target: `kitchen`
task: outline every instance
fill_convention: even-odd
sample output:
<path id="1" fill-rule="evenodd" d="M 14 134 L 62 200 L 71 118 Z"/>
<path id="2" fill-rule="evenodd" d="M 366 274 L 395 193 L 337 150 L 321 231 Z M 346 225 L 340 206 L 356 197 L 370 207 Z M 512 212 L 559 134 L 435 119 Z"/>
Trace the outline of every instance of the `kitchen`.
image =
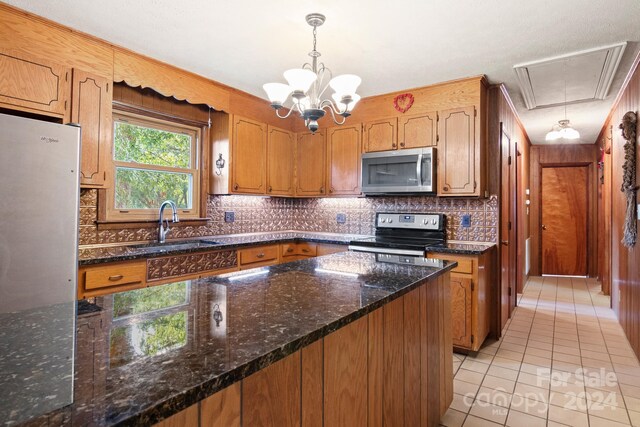
<path id="1" fill-rule="evenodd" d="M 5 150 L 3 182 L 17 182 L 6 195 L 24 200 L 28 235 L 7 225 L 1 230 L 10 240 L 66 242 L 55 251 L 74 260 L 71 276 L 77 275 L 77 286 L 65 294 L 71 308 L 56 314 L 64 323 L 76 309 L 75 327 L 67 325 L 59 353 L 68 357 L 62 369 L 72 373 L 52 386 L 64 388 L 45 411 L 42 392 L 17 391 L 2 406 L 3 418 L 39 425 L 301 425 L 472 425 L 477 419 L 509 424 L 528 408 L 511 405 L 489 416 L 476 397 L 466 407 L 464 387 L 479 385 L 475 369 L 491 378 L 482 362 L 510 352 L 511 324 L 525 315 L 528 299 L 541 275 L 597 277 L 628 335 L 627 351 L 636 348 L 634 306 L 618 295 L 633 299 L 635 287 L 617 284 L 621 276 L 637 282 L 632 260 L 619 270 L 618 219 L 611 214 L 620 204 L 611 158 L 620 163 L 620 148 L 610 142 L 620 118 L 611 112 L 618 92 L 623 93 L 637 63 L 637 36 L 632 30 L 591 42 L 591 49 L 625 40 L 603 53 L 614 65 L 596 122 L 581 145 L 540 145 L 540 116 L 545 115 L 544 127 L 558 119 L 546 109 L 526 109 L 518 86 L 506 86 L 484 70 L 426 80 L 409 71 L 401 85 L 369 87 L 362 98 L 350 88 L 326 110 L 303 107 L 305 120 L 283 109 L 284 100 L 306 93 L 314 82 L 285 95 L 241 90 L 214 72 L 155 59 L 149 52 L 69 22 L 28 2 L 0 3 L 1 74 L 0 99 L 4 129 L 20 127 L 15 120 L 80 124 L 80 151 L 64 159 L 79 159 L 80 196 L 66 207 L 70 217 L 78 215 L 76 243 L 67 228 L 41 226 L 43 212 L 58 200 L 53 193 L 25 199 L 26 175 L 14 176 L 20 153 Z M 545 187 L 574 156 L 585 169 L 584 237 L 588 250 L 574 254 L 585 271 L 552 273 L 546 252 L 549 239 L 534 231 L 556 223 L 546 218 Z M 287 54 L 303 61 L 313 27 L 313 50 L 308 61 L 315 64 L 326 38 L 336 37 L 339 11 L 325 17 L 307 10 L 295 18 L 301 47 Z M 37 308 L 41 274 L 35 270 L 18 296 L 9 285 L 29 277 L 8 264 L 1 288 L 10 297 L 2 312 L 12 314 L 20 304 Z M 15 349 L 1 353 L 3 371 L 10 376 L 15 367 Z M 34 154 L 29 169 L 54 172 L 64 164 L 41 165 Z M 551 77 L 564 80 L 565 96 L 550 109 L 566 107 L 566 74 L 558 73 L 557 60 Z M 33 252 L 34 259 L 50 259 L 47 267 L 52 273 L 61 262 L 44 252 Z M 541 286 L 562 286 L 568 280 L 543 277 Z M 513 61 L 512 65 L 553 55 L 549 52 Z M 347 63 L 338 71 L 360 73 Z M 274 68 L 286 69 L 283 55 Z M 376 80 L 362 78 L 362 89 Z M 542 418 L 554 421 L 550 408 Z M 600 167 L 597 148 L 605 151 Z"/>

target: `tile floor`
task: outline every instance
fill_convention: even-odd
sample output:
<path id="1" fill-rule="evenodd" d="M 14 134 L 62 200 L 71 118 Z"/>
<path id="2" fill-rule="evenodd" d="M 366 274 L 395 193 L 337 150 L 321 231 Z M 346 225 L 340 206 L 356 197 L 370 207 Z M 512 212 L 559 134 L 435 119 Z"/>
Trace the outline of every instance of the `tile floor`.
<path id="1" fill-rule="evenodd" d="M 500 341 L 486 343 L 478 354 L 466 356 L 454 353 L 454 397 L 452 405 L 441 421 L 442 425 L 452 427 L 467 426 L 588 426 L 593 427 L 640 426 L 640 365 L 609 305 L 609 297 L 600 294 L 600 284 L 594 279 L 534 277 L 529 280 Z"/>

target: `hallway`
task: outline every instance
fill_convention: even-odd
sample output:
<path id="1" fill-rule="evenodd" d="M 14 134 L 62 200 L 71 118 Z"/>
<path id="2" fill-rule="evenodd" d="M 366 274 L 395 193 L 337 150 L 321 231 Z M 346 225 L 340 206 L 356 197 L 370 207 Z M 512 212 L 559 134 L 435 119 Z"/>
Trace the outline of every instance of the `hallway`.
<path id="1" fill-rule="evenodd" d="M 442 420 L 442 424 L 449 427 L 468 426 L 572 426 L 611 427 L 627 425 L 640 426 L 640 365 L 609 305 L 609 297 L 601 294 L 600 283 L 593 279 L 544 277 L 531 277 L 525 287 L 524 291 L 500 341 L 486 344 L 475 357 L 454 354 L 454 400 L 449 410 Z"/>

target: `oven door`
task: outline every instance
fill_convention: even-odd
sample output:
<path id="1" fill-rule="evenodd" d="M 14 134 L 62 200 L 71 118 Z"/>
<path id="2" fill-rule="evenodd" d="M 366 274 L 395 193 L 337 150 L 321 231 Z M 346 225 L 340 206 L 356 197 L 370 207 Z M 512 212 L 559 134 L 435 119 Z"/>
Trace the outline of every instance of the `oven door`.
<path id="1" fill-rule="evenodd" d="M 397 150 L 362 154 L 362 178 L 361 184 L 363 194 L 429 193 L 435 192 L 435 149 L 431 147 L 417 149 Z"/>
<path id="2" fill-rule="evenodd" d="M 392 248 L 378 247 L 358 244 L 356 243 L 351 243 L 348 247 L 349 250 L 359 252 L 366 252 L 380 254 L 388 254 L 405 256 L 424 257 L 425 255 L 425 250 Z"/>

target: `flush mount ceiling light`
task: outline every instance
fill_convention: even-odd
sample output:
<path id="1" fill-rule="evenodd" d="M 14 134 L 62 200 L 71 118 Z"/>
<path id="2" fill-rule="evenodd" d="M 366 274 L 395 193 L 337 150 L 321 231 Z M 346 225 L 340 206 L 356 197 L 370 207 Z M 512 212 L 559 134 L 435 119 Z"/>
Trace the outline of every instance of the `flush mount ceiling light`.
<path id="1" fill-rule="evenodd" d="M 566 71 L 566 61 L 565 59 L 564 68 L 565 69 L 564 76 L 564 101 L 565 117 L 563 120 L 559 120 L 557 124 L 553 125 L 550 131 L 546 134 L 545 141 L 555 141 L 559 139 L 574 140 L 581 138 L 579 132 L 572 127 L 569 120 L 567 118 L 567 94 Z"/>
<path id="2" fill-rule="evenodd" d="M 305 126 L 313 133 L 318 129 L 318 120 L 325 115 L 325 109 L 330 112 L 334 122 L 339 125 L 343 124 L 361 97 L 355 92 L 361 81 L 360 77 L 352 74 L 345 74 L 333 77 L 330 69 L 322 63 L 318 63 L 318 58 L 322 55 L 316 49 L 316 42 L 317 28 L 325 22 L 325 16 L 318 13 L 313 13 L 306 16 L 306 22 L 313 27 L 313 49 L 308 55 L 312 58 L 311 63 L 305 63 L 300 69 L 291 69 L 284 72 L 284 76 L 289 84 L 277 83 L 266 83 L 263 87 L 278 117 L 283 119 L 288 117 L 293 111 L 298 112 L 305 122 Z M 329 86 L 334 92 L 330 98 L 322 98 Z M 283 106 L 290 96 L 293 104 L 289 107 Z M 279 111 L 284 108 L 290 109 L 283 116 Z M 336 116 L 342 116 L 341 121 Z"/>

